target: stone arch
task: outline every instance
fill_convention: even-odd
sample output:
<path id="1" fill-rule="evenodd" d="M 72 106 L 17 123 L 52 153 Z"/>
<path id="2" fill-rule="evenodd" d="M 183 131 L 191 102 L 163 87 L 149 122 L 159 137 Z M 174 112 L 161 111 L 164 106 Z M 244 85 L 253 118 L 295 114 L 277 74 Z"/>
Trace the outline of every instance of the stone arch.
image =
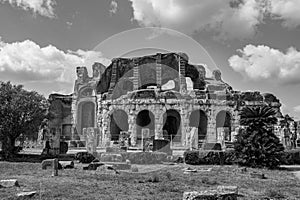
<path id="1" fill-rule="evenodd" d="M 216 131 L 217 135 L 222 127 L 225 133 L 224 138 L 226 141 L 230 141 L 231 139 L 231 129 L 232 119 L 232 115 L 229 111 L 224 110 L 220 110 L 216 116 Z"/>
<path id="2" fill-rule="evenodd" d="M 91 101 L 83 101 L 85 102 L 80 102 L 78 106 L 79 109 L 77 111 L 77 130 L 79 134 L 82 134 L 82 129 L 85 128 L 91 127 L 95 127 L 95 103 Z"/>
<path id="3" fill-rule="evenodd" d="M 164 138 L 174 142 L 181 142 L 181 118 L 180 114 L 177 110 L 173 109 L 168 109 L 163 115 L 163 136 Z"/>
<path id="4" fill-rule="evenodd" d="M 129 125 L 128 121 L 128 117 L 127 113 L 123 110 L 119 109 L 115 110 L 114 110 L 110 116 L 110 134 L 111 140 L 116 141 L 116 140 L 118 141 L 119 140 L 119 136 L 121 131 L 128 131 Z"/>
<path id="5" fill-rule="evenodd" d="M 191 112 L 189 119 L 189 126 L 192 127 L 197 127 L 198 129 L 198 136 L 199 140 L 204 140 L 206 139 L 207 131 L 208 119 L 206 114 L 203 110 L 199 109 Z"/>
<path id="6" fill-rule="evenodd" d="M 155 126 L 155 118 L 154 114 L 150 111 L 146 109 L 144 109 L 139 112 L 136 117 L 136 133 L 137 141 L 141 141 L 142 137 L 142 129 L 149 129 L 149 133 L 151 137 L 153 136 L 154 138 Z"/>

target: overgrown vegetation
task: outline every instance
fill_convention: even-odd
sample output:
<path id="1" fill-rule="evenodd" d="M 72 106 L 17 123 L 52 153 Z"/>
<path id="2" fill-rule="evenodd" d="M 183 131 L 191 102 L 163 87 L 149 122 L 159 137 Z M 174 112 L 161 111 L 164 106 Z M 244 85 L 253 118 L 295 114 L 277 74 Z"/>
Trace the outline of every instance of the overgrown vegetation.
<path id="1" fill-rule="evenodd" d="M 82 164 L 75 164 L 75 169 L 63 170 L 59 170 L 59 176 L 55 177 L 51 177 L 52 169 L 42 170 L 40 163 L 16 163 L 0 162 L 0 179 L 17 179 L 21 187 L 17 189 L 15 188 L 0 188 L 0 199 L 16 199 L 15 194 L 25 189 L 39 192 L 30 200 L 41 199 L 45 200 L 62 199 L 146 199 L 180 200 L 184 191 L 196 191 L 212 189 L 220 185 L 237 185 L 241 200 L 257 199 L 285 197 L 284 199 L 300 199 L 299 189 L 300 183 L 293 174 L 288 171 L 280 170 L 272 170 L 248 168 L 246 172 L 242 172 L 240 167 L 232 165 L 233 166 L 192 166 L 190 167 L 199 171 L 191 174 L 184 174 L 182 169 L 186 167 L 183 163 L 176 166 L 158 165 L 135 165 L 142 173 L 120 172 L 120 174 L 110 174 L 104 173 L 98 170 L 94 171 L 82 170 Z M 265 174 L 266 179 L 251 178 L 250 174 L 255 172 Z M 206 169 L 211 167 L 211 171 L 201 171 L 201 169 Z M 166 175 L 168 172 L 172 178 L 171 181 Z M 150 172 L 144 172 L 146 167 Z M 275 191 L 285 191 L 283 193 Z"/>
<path id="2" fill-rule="evenodd" d="M 270 107 L 266 106 L 259 106 L 257 107 L 245 107 L 241 112 L 241 125 L 245 126 L 245 129 L 242 129 L 238 134 L 234 146 L 237 158 L 237 162 L 241 165 L 253 167 L 260 167 L 275 168 L 280 165 L 280 161 L 284 148 L 279 139 L 274 133 L 272 129 L 272 125 L 276 124 L 277 120 L 275 116 L 276 113 L 275 110 Z"/>

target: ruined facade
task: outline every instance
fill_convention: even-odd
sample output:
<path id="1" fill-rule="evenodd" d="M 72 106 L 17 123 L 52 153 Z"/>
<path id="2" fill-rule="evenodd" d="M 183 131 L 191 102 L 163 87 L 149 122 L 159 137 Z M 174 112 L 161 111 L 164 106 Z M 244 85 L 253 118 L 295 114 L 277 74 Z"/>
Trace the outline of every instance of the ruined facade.
<path id="1" fill-rule="evenodd" d="M 206 68 L 202 65 L 194 65 L 189 63 L 188 55 L 182 53 L 166 53 L 133 58 L 119 58 L 113 59 L 111 64 L 106 67 L 98 62 L 93 65 L 93 76 L 89 78 L 86 67 L 77 67 L 77 77 L 72 98 L 70 124 L 72 124 L 71 132 L 71 140 L 83 141 L 87 140 L 88 128 L 97 134 L 96 143 L 99 147 L 107 147 L 120 140 L 120 135 L 128 135 L 129 146 L 141 147 L 143 137 L 149 137 L 155 139 L 165 138 L 171 141 L 172 147 L 186 148 L 192 131 L 196 130 L 196 135 L 199 141 L 211 143 L 218 142 L 231 141 L 239 128 L 239 111 L 245 106 L 268 105 L 276 109 L 279 116 L 281 103 L 273 94 L 262 94 L 258 92 L 244 92 L 236 91 L 222 80 L 221 72 L 217 70 L 212 71 L 212 77 L 206 76 Z"/>

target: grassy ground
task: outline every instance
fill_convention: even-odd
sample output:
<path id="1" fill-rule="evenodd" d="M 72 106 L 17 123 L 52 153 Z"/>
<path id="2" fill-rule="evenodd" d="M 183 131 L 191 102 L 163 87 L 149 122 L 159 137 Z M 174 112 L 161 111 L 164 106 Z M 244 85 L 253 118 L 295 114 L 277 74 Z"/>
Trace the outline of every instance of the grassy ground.
<path id="1" fill-rule="evenodd" d="M 240 199 L 262 199 L 266 197 L 282 197 L 282 199 L 290 199 L 295 200 L 300 198 L 299 187 L 300 189 L 300 182 L 289 171 L 248 169 L 247 172 L 242 172 L 241 168 L 234 166 L 189 166 L 196 169 L 207 168 L 212 168 L 211 172 L 198 172 L 191 175 L 183 174 L 182 169 L 188 166 L 182 164 L 170 166 L 162 165 L 143 166 L 141 165 L 137 166 L 142 173 L 121 172 L 121 174 L 105 174 L 100 171 L 83 171 L 80 165 L 77 165 L 77 169 L 59 171 L 59 177 L 51 177 L 51 170 L 42 170 L 40 163 L 18 163 L 0 162 L 0 179 L 18 179 L 21 188 L 0 188 L 0 199 L 15 199 L 15 194 L 21 191 L 26 190 L 30 191 L 35 190 L 39 193 L 30 199 L 70 199 L 74 200 L 81 199 L 148 199 L 182 199 L 183 191 L 189 191 L 213 188 L 219 185 L 235 185 L 239 187 Z M 267 179 L 250 178 L 250 173 L 254 171 L 265 173 Z M 154 183 L 146 181 L 153 176 L 157 176 L 159 181 Z"/>

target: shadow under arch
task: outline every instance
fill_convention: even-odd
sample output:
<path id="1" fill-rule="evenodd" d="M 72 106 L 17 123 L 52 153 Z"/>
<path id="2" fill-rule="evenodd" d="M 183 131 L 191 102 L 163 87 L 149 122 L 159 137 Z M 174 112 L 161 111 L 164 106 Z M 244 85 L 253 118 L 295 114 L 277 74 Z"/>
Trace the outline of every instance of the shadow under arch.
<path id="1" fill-rule="evenodd" d="M 163 137 L 173 142 L 181 142 L 181 118 L 180 114 L 177 110 L 173 109 L 170 109 L 165 112 L 163 116 Z"/>
<path id="2" fill-rule="evenodd" d="M 149 132 L 149 136 L 152 137 L 154 137 L 155 127 L 155 118 L 154 114 L 150 111 L 146 109 L 145 110 L 141 110 L 138 114 L 136 118 L 136 130 L 137 142 L 139 143 L 142 139 L 142 131 L 143 129 L 147 130 L 148 128 Z"/>
<path id="3" fill-rule="evenodd" d="M 111 140 L 113 141 L 117 141 L 119 140 L 120 132 L 123 131 L 128 131 L 129 126 L 128 121 L 128 116 L 126 112 L 123 110 L 119 109 L 114 111 L 113 112 L 110 117 L 111 122 L 110 123 L 110 130 Z"/>
<path id="4" fill-rule="evenodd" d="M 196 110 L 192 111 L 192 112 L 189 118 L 189 125 L 190 127 L 194 127 L 198 128 L 198 136 L 199 140 L 204 140 L 206 139 L 207 131 L 208 119 L 206 113 L 202 110 L 198 109 L 200 110 Z"/>
<path id="5" fill-rule="evenodd" d="M 231 139 L 231 123 L 232 117 L 230 112 L 222 110 L 222 111 L 219 112 L 216 117 L 216 129 L 217 137 L 219 137 L 220 131 L 222 131 L 224 132 L 224 136 L 223 136 L 226 141 L 230 141 Z"/>

